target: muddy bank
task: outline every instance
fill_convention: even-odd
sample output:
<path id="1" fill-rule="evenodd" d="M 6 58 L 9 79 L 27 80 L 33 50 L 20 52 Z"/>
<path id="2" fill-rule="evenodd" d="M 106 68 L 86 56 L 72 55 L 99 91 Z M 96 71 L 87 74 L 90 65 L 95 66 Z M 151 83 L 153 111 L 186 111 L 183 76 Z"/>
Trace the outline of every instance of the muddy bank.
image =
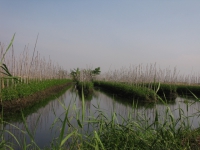
<path id="1" fill-rule="evenodd" d="M 24 109 L 24 108 L 29 107 L 34 104 L 39 102 L 44 99 L 54 95 L 59 92 L 65 88 L 66 88 L 72 85 L 72 82 L 68 83 L 51 87 L 42 91 L 40 91 L 31 95 L 27 97 L 17 99 L 8 101 L 3 101 L 0 105 L 0 110 L 1 112 L 3 106 L 3 110 L 5 114 L 7 112 L 12 113 L 17 112 Z"/>

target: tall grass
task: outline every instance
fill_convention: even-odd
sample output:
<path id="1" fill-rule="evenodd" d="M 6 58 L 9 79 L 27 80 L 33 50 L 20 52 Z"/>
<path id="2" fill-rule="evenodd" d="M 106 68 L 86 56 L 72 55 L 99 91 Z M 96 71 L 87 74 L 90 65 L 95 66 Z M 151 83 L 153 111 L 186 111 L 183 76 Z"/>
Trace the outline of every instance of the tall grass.
<path id="1" fill-rule="evenodd" d="M 106 114 L 98 105 L 93 107 L 97 108 L 95 113 L 85 117 L 85 101 L 83 91 L 82 92 L 82 103 L 81 107 L 75 105 L 74 100 L 66 107 L 61 101 L 60 103 L 65 110 L 65 114 L 64 119 L 57 118 L 52 125 L 53 128 L 57 122 L 62 123 L 59 127 L 59 136 L 53 140 L 50 146 L 45 149 L 88 149 L 102 150 L 117 149 L 136 149 L 141 150 L 148 149 L 161 149 L 165 150 L 172 149 L 178 150 L 183 149 L 199 149 L 200 129 L 192 129 L 192 122 L 189 122 L 189 117 L 183 112 L 182 108 L 178 107 L 178 118 L 174 117 L 172 112 L 164 100 L 160 99 L 167 108 L 161 113 L 155 109 L 153 121 L 149 121 L 149 118 L 144 114 L 137 113 L 135 110 L 136 106 L 133 105 L 132 109 L 126 118 L 117 114 L 113 111 L 111 115 Z M 43 80 L 57 78 L 62 78 L 66 77 L 65 71 L 60 67 L 56 65 L 53 65 L 50 59 L 47 61 L 40 56 L 38 52 L 35 54 L 35 48 L 31 58 L 29 54 L 28 47 L 26 47 L 18 59 L 15 59 L 14 50 L 11 51 L 11 55 L 4 55 L 8 51 L 1 43 L 1 65 L 6 63 L 7 69 L 12 70 L 11 74 L 20 78 L 21 82 L 28 83 L 30 84 L 34 79 L 37 82 Z M 129 83 L 138 86 L 146 86 L 149 82 L 148 86 L 152 86 L 154 82 L 169 83 L 182 83 L 195 84 L 199 83 L 199 77 L 181 77 L 177 75 L 176 67 L 173 71 L 168 69 L 164 70 L 157 69 L 156 64 L 144 67 L 140 65 L 135 68 L 123 69 L 119 71 L 109 72 L 105 77 L 105 81 L 117 81 Z M 4 130 L 4 124 L 10 124 L 3 119 L 3 110 L 2 108 L 0 134 L 1 138 L 0 145 L 0 149 L 15 149 L 17 144 L 20 149 L 40 149 L 34 139 L 35 130 L 30 130 L 27 125 L 26 119 L 22 113 L 23 122 L 25 126 L 24 130 L 14 126 L 13 127 L 24 135 L 23 139 L 18 139 L 8 130 Z M 4 74 L 1 73 L 1 89 L 12 87 L 17 87 L 17 83 L 12 80 L 11 81 L 5 78 Z M 4 134 L 6 133 L 10 134 L 16 142 L 16 146 L 8 141 L 5 140 Z M 73 126 L 71 122 L 75 120 L 78 123 Z M 29 137 L 30 143 L 27 142 L 27 136 Z M 199 112 L 193 115 L 195 116 L 199 116 Z M 156 93 L 160 89 L 155 89 Z M 69 112 L 73 112 L 70 117 Z M 35 125 L 37 127 L 38 118 Z M 2 72 L 6 70 L 5 69 L 0 71 Z M 138 116 L 135 118 L 132 116 Z"/>
<path id="2" fill-rule="evenodd" d="M 53 63 L 53 62 L 50 58 L 50 56 L 47 60 L 44 56 L 43 58 L 36 49 L 37 39 L 35 45 L 34 50 L 31 55 L 31 53 L 28 46 L 25 46 L 24 49 L 20 55 L 16 55 L 14 52 L 14 48 L 13 43 L 15 34 L 7 48 L 4 48 L 7 46 L 4 44 L 0 43 L 0 61 L 1 59 L 0 66 L 1 66 L 0 71 L 0 93 L 2 89 L 9 86 L 14 87 L 17 83 L 12 79 L 8 79 L 8 72 L 3 68 L 6 68 L 2 65 L 5 64 L 9 72 L 13 77 L 17 77 L 20 81 L 27 84 L 31 81 L 33 80 L 38 81 L 40 81 L 48 79 L 60 79 L 67 78 L 68 76 L 67 71 L 63 69 L 60 65 Z"/>
<path id="3" fill-rule="evenodd" d="M 26 138 L 22 142 L 13 135 L 9 130 L 5 130 L 4 127 L 5 122 L 4 119 L 4 113 L 3 100 L 7 100 L 18 99 L 16 98 L 27 96 L 39 90 L 43 90 L 43 89 L 59 83 L 52 83 L 57 79 L 66 79 L 68 73 L 63 69 L 58 64 L 54 65 L 51 59 L 47 60 L 45 58 L 41 58 L 40 54 L 37 52 L 35 56 L 36 45 L 38 37 L 37 37 L 33 53 L 31 58 L 29 53 L 28 46 L 25 46 L 24 50 L 19 57 L 16 57 L 14 53 L 13 40 L 14 42 L 15 33 L 12 39 L 6 49 L 4 44 L 0 43 L 0 98 L 1 104 L 0 126 L 1 124 L 0 135 L 1 140 L 0 143 L 0 149 L 14 149 L 12 143 L 8 143 L 5 141 L 4 134 L 6 132 L 14 138 L 17 144 L 22 149 L 29 149 L 33 143 L 35 148 L 39 149 L 38 148 L 34 141 L 32 134 L 27 127 L 24 117 L 23 116 L 25 127 L 26 127 L 26 131 L 31 138 L 31 143 L 30 145 L 26 143 Z M 15 128 L 23 133 L 25 133 L 24 131 L 14 126 Z M 42 80 L 43 84 L 36 84 Z M 55 79 L 50 82 L 49 83 L 49 79 Z M 63 81 L 59 80 L 63 83 Z M 46 84 L 43 83 L 46 82 Z"/>
<path id="4" fill-rule="evenodd" d="M 200 83 L 200 78 L 199 74 L 195 73 L 188 75 L 186 75 L 180 74 L 176 67 L 172 68 L 168 67 L 170 68 L 163 69 L 158 67 L 156 63 L 154 64 L 149 64 L 145 65 L 141 64 L 135 66 L 133 65 L 128 68 L 124 67 L 120 68 L 122 69 L 110 70 L 99 77 L 99 80 L 111 81 L 118 82 L 125 82 L 131 84 L 137 85 L 143 83 L 148 83 L 150 87 L 151 85 L 151 83 L 158 82 L 162 83 L 175 84 L 179 84 L 196 85 Z"/>

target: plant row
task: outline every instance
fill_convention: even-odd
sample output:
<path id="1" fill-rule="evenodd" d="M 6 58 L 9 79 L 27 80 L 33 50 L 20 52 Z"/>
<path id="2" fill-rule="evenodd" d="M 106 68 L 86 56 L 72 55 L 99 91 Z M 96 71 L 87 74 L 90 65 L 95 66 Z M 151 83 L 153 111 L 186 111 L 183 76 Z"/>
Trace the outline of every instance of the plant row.
<path id="1" fill-rule="evenodd" d="M 70 81 L 69 79 L 51 79 L 47 80 L 42 80 L 41 82 L 35 81 L 30 81 L 28 84 L 24 83 L 19 83 L 14 86 L 10 87 L 12 86 L 2 89 L 2 90 L 0 94 L 0 97 L 3 101 L 16 99 L 28 96 L 40 91 L 44 90 L 53 86 L 64 84 Z"/>
<path id="2" fill-rule="evenodd" d="M 172 84 L 166 83 L 161 83 L 158 90 L 157 94 L 161 96 L 165 96 L 176 95 L 178 95 L 176 94 L 186 96 L 190 95 L 194 95 L 199 96 L 200 94 L 200 86 L 198 85 L 190 85 L 180 84 L 170 83 Z M 159 83 L 154 83 L 149 87 L 148 84 L 145 84 L 145 86 L 151 88 L 152 89 L 156 89 L 158 87 Z"/>
<path id="3" fill-rule="evenodd" d="M 165 83 L 172 83 L 177 84 L 175 83 L 188 84 L 199 84 L 200 82 L 200 77 L 199 75 L 195 73 L 185 74 L 179 74 L 179 72 L 178 68 L 174 67 L 175 68 L 160 68 L 156 63 L 154 64 L 148 64 L 144 65 L 144 64 L 135 65 L 131 65 L 128 67 L 122 67 L 118 69 L 112 70 L 109 69 L 109 71 L 105 73 L 104 74 L 101 78 L 98 79 L 102 80 L 118 82 L 126 82 L 134 84 L 147 83 L 152 83 L 156 82 Z"/>
<path id="4" fill-rule="evenodd" d="M 94 86 L 98 86 L 101 87 L 106 90 L 112 92 L 117 94 L 115 95 L 123 96 L 133 99 L 139 99 L 143 101 L 155 101 L 156 99 L 156 92 L 151 89 L 145 87 L 141 87 L 127 84 L 123 83 L 113 82 L 99 81 L 95 81 L 94 84 Z"/>
<path id="5" fill-rule="evenodd" d="M 176 95 L 192 96 L 194 95 L 199 96 L 200 94 L 200 86 L 198 85 L 181 85 L 165 83 L 151 83 L 139 84 L 135 85 L 135 84 L 122 83 L 118 82 L 100 81 L 94 81 L 94 85 L 97 86 L 101 87 L 106 90 L 116 94 L 117 95 L 125 97 L 134 98 L 143 100 L 147 100 L 147 101 L 156 99 L 156 96 L 154 95 L 160 95 L 158 96 L 167 98 L 167 100 L 176 100 L 174 99 L 178 96 Z"/>

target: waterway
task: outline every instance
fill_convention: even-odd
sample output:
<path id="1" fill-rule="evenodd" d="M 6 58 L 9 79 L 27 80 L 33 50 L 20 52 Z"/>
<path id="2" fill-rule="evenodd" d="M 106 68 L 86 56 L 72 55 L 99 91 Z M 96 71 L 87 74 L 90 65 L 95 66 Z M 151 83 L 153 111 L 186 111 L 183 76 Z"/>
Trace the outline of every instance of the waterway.
<path id="1" fill-rule="evenodd" d="M 27 144 L 31 142 L 29 134 L 33 136 L 35 142 L 40 148 L 49 147 L 51 142 L 56 138 L 59 137 L 61 127 L 66 113 L 66 109 L 69 108 L 68 117 L 72 126 L 78 126 L 76 118 L 81 118 L 82 113 L 82 102 L 81 98 L 78 93 L 74 88 L 69 89 L 63 94 L 57 98 L 48 102 L 45 106 L 43 105 L 38 105 L 34 107 L 24 111 L 25 119 L 27 124 L 28 130 L 27 130 L 25 123 L 22 120 L 21 114 L 14 116 L 10 116 L 11 119 L 7 121 L 10 122 L 0 126 L 1 128 L 10 132 L 16 136 L 17 140 L 21 142 L 26 141 Z M 190 98 L 185 98 L 177 97 L 174 101 L 167 104 L 161 103 L 152 103 L 148 104 L 133 102 L 135 103 L 130 102 L 130 99 L 120 98 L 110 93 L 109 94 L 104 92 L 99 89 L 96 89 L 91 97 L 85 100 L 85 118 L 89 118 L 87 116 L 98 117 L 99 113 L 103 112 L 108 119 L 112 116 L 112 112 L 115 112 L 118 119 L 118 123 L 120 123 L 122 117 L 126 119 L 131 116 L 132 119 L 143 119 L 149 123 L 154 121 L 156 112 L 158 112 L 159 118 L 161 118 L 165 116 L 167 110 L 171 112 L 174 119 L 180 118 L 180 115 L 188 121 L 192 126 L 193 129 L 199 127 L 199 117 L 200 103 Z M 5 133 L 5 140 L 16 144 L 15 139 L 10 135 L 12 134 Z M 92 128 L 85 125 L 84 127 L 84 131 L 89 130 L 89 132 L 92 132 Z M 66 124 L 66 132 L 68 128 L 69 128 Z M 33 112 L 29 110 L 33 108 Z M 27 131 L 31 131 L 31 134 L 27 132 Z"/>

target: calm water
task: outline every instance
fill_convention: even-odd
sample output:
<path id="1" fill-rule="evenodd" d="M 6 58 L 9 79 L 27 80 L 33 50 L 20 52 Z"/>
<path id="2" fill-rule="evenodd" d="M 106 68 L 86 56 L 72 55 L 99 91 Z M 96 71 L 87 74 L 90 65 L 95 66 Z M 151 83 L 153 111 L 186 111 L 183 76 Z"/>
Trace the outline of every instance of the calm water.
<path id="1" fill-rule="evenodd" d="M 68 115 L 72 125 L 77 127 L 77 121 L 72 117 L 77 115 L 71 110 L 81 111 L 82 102 L 76 91 L 72 89 L 69 89 L 62 95 L 56 99 L 51 101 L 45 106 L 38 109 L 37 112 L 32 113 L 26 117 L 26 121 L 28 125 L 28 127 L 32 132 L 35 131 L 35 140 L 38 146 L 42 148 L 45 146 L 49 146 L 53 139 L 59 136 L 60 129 L 61 127 L 61 123 L 59 119 L 63 120 L 65 115 L 65 111 L 64 106 L 66 107 L 70 106 L 70 111 Z M 122 116 L 127 119 L 129 113 L 132 112 L 132 118 L 137 118 L 138 116 L 142 116 L 146 118 L 150 122 L 154 120 L 155 116 L 155 111 L 157 110 L 161 118 L 165 115 L 166 106 L 162 104 L 137 104 L 137 108 L 130 103 L 125 103 L 126 99 L 115 98 L 115 96 L 103 93 L 99 90 L 95 90 L 95 91 L 92 97 L 90 97 L 90 100 L 85 100 L 86 116 L 91 116 L 98 117 L 97 107 L 99 107 L 98 111 L 102 111 L 107 115 L 109 119 L 112 111 L 116 112 L 117 116 Z M 168 105 L 172 112 L 175 118 L 179 117 L 180 113 L 178 108 L 182 108 L 184 114 L 183 117 L 192 116 L 200 110 L 200 103 L 198 102 L 194 103 L 193 104 L 194 100 L 182 98 L 178 97 L 173 103 L 168 104 Z M 24 133 L 12 126 L 8 124 L 5 124 L 4 127 L 18 137 L 19 140 L 24 140 Z M 197 117 L 190 117 L 189 119 L 192 123 L 193 128 L 199 127 L 199 123 L 200 119 L 196 116 Z M 18 127 L 22 130 L 26 131 L 24 124 L 20 121 L 10 122 L 14 125 Z M 7 140 L 13 142 L 11 136 L 6 135 Z M 29 142 L 28 133 L 26 137 L 28 143 Z M 85 125 L 85 130 L 88 128 Z M 90 127 L 89 130 L 93 130 Z"/>

